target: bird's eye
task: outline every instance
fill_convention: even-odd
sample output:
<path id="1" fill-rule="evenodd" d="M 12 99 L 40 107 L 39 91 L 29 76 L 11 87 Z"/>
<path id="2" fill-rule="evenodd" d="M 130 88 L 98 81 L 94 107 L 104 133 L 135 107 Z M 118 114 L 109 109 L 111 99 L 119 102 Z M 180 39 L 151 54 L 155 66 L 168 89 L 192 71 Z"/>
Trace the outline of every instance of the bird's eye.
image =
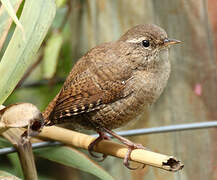
<path id="1" fill-rule="evenodd" d="M 149 47 L 150 46 L 150 42 L 148 40 L 144 40 L 143 39 L 142 44 L 144 47 Z"/>

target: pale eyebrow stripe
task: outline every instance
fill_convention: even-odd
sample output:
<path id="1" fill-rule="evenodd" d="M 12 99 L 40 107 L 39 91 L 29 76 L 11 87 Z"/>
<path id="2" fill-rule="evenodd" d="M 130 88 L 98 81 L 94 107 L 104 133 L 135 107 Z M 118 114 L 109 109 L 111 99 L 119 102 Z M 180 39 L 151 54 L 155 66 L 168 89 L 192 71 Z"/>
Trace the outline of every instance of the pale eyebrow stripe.
<path id="1" fill-rule="evenodd" d="M 138 43 L 142 41 L 143 40 L 145 40 L 144 37 L 139 37 L 141 38 L 136 38 L 128 40 L 127 41 L 127 42 L 132 43 Z"/>

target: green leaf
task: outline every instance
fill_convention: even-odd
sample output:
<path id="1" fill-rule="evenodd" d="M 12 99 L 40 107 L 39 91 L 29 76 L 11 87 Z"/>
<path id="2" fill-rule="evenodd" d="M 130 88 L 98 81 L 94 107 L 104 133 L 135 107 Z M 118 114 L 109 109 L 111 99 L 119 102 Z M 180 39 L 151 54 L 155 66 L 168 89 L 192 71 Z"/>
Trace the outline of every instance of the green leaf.
<path id="1" fill-rule="evenodd" d="M 52 35 L 47 42 L 47 43 L 44 54 L 43 65 L 44 78 L 49 79 L 51 79 L 54 75 L 55 74 L 58 61 L 58 58 L 61 47 L 62 46 L 63 38 L 61 33 L 56 32 L 52 34 Z"/>
<path id="2" fill-rule="evenodd" d="M 2 104 L 11 93 L 25 72 L 32 63 L 34 57 L 42 42 L 52 22 L 56 12 L 56 8 L 54 0 L 26 0 L 24 6 L 20 19 L 20 21 L 24 28 L 26 37 L 24 42 L 21 36 L 21 32 L 16 28 L 11 40 L 4 54 L 0 63 L 0 104 Z"/>
<path id="3" fill-rule="evenodd" d="M 23 178 L 23 173 L 19 158 L 17 153 L 11 153 L 7 155 L 12 165 L 11 171 L 12 169 L 13 174 L 21 178 Z"/>
<path id="4" fill-rule="evenodd" d="M 101 167 L 96 163 L 90 159 L 84 154 L 77 150 L 76 149 L 64 146 L 59 146 L 61 147 L 51 147 L 35 150 L 34 151 L 37 156 L 56 162 L 67 166 L 73 167 L 92 174 L 104 180 L 114 180 L 114 178 L 110 175 Z"/>
<path id="5" fill-rule="evenodd" d="M 2 4 L 5 8 L 10 16 L 13 20 L 17 26 L 22 31 L 23 35 L 23 37 L 25 37 L 24 32 L 23 26 L 22 25 L 18 19 L 16 15 L 16 13 L 13 7 L 13 6 L 9 0 L 1 0 Z"/>
<path id="6" fill-rule="evenodd" d="M 0 179 L 5 180 L 3 179 L 8 180 L 21 180 L 21 179 L 9 173 L 4 171 L 0 171 Z"/>
<path id="7" fill-rule="evenodd" d="M 2 137 L 0 137 L 0 148 L 7 147 L 9 147 L 13 145 L 7 140 Z"/>
<path id="8" fill-rule="evenodd" d="M 56 4 L 58 8 L 66 4 L 66 0 L 55 0 Z"/>
<path id="9" fill-rule="evenodd" d="M 5 8 L 2 6 L 1 5 L 0 12 L 0 51 L 3 45 L 9 30 L 12 23 L 12 19 L 9 15 Z M 12 6 L 15 11 L 17 11 L 22 1 L 23 0 L 10 0 Z"/>

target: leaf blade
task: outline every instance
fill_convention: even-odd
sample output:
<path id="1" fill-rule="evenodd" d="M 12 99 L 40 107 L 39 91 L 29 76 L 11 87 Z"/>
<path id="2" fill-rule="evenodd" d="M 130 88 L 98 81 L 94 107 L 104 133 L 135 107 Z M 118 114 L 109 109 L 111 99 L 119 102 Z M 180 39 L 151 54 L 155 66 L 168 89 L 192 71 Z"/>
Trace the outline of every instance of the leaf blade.
<path id="1" fill-rule="evenodd" d="M 18 19 L 16 15 L 16 11 L 15 13 L 13 6 L 9 0 L 1 0 L 2 4 L 5 8 L 10 16 L 18 27 L 19 28 L 21 29 L 22 33 L 24 33 L 24 30 L 22 25 Z"/>
<path id="2" fill-rule="evenodd" d="M 73 148 L 68 147 L 64 146 L 61 146 L 57 147 L 51 147 L 35 150 L 34 152 L 36 155 L 46 159 L 60 163 L 67 166 L 73 167 L 92 174 L 104 180 L 114 180 L 114 178 L 110 175 L 102 168 L 93 161 L 91 160 L 85 155 L 79 151 Z"/>
<path id="3" fill-rule="evenodd" d="M 20 20 L 25 30 L 26 35 L 26 39 L 27 40 L 23 41 L 20 31 L 16 28 L 11 40 L 4 54 L 0 63 L 0 104 L 2 104 L 12 92 L 16 85 L 19 81 L 27 69 L 31 65 L 33 58 L 41 44 L 52 22 L 55 15 L 56 9 L 55 2 L 52 0 L 36 0 L 38 1 L 32 0 L 27 0 L 24 5 L 23 11 L 21 15 Z"/>
<path id="4" fill-rule="evenodd" d="M 58 61 L 59 54 L 63 41 L 63 39 L 62 34 L 57 32 L 57 33 L 52 34 L 52 35 L 47 42 L 47 44 L 45 48 L 44 56 L 43 61 L 43 74 L 44 78 L 49 79 L 51 79 L 54 75 L 55 74 Z"/>
<path id="5" fill-rule="evenodd" d="M 7 12 L 3 6 L 1 6 L 0 9 L 0 50 L 1 50 L 4 43 L 7 35 L 11 26 L 12 22 L 12 18 L 9 16 Z M 12 0 L 10 1 L 15 11 L 17 11 L 19 7 L 23 0 Z"/>

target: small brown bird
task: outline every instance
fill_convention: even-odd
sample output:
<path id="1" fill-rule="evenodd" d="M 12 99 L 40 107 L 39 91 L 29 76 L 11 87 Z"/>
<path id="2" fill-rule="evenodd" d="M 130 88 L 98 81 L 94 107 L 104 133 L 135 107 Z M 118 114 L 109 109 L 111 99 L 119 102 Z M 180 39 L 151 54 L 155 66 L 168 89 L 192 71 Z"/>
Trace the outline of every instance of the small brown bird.
<path id="1" fill-rule="evenodd" d="M 116 134 L 112 129 L 119 128 L 135 118 L 144 111 L 145 107 L 155 102 L 162 92 L 166 85 L 170 74 L 170 62 L 168 56 L 168 50 L 170 45 L 180 43 L 180 41 L 173 39 L 168 39 L 166 32 L 156 25 L 147 24 L 145 25 L 137 25 L 126 32 L 120 39 L 115 42 L 104 43 L 92 49 L 79 59 L 71 71 L 58 95 L 54 99 L 48 106 L 44 113 L 45 125 L 49 125 L 60 124 L 66 122 L 70 122 L 75 126 L 82 126 L 83 128 L 95 130 L 99 133 L 99 137 L 89 145 L 89 151 L 93 156 L 92 151 L 94 146 L 103 139 L 108 139 L 107 133 L 118 139 L 124 144 L 128 146 L 128 152 L 124 160 L 125 167 L 132 169 L 129 164 L 130 155 L 133 149 L 144 148 L 141 144 L 136 144 Z"/>

